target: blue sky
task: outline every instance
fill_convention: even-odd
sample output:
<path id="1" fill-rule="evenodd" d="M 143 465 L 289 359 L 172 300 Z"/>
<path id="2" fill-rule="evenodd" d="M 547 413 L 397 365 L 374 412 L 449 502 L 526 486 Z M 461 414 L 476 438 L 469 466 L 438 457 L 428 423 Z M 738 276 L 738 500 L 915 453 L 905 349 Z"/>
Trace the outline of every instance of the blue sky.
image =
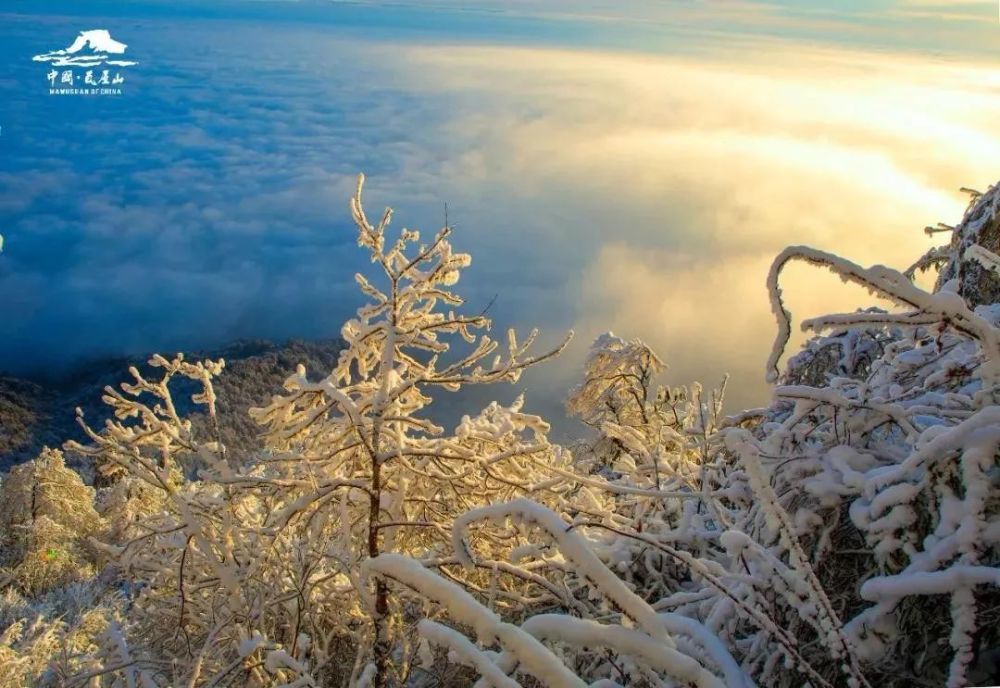
<path id="1" fill-rule="evenodd" d="M 351 277 L 366 262 L 354 245 L 346 204 L 357 172 L 366 172 L 371 206 L 396 206 L 398 222 L 430 232 L 440 226 L 447 201 L 458 247 L 474 255 L 462 289 L 473 309 L 499 295 L 492 311 L 499 327 L 541 325 L 554 338 L 571 327 L 580 333 L 568 357 L 537 377 L 541 406 L 553 406 L 577 372 L 587 342 L 602 329 L 647 339 L 663 354 L 677 383 L 734 373 L 734 404 L 761 403 L 766 396 L 760 373 L 771 333 L 762 284 L 768 260 L 787 243 L 810 243 L 868 262 L 904 263 L 928 248 L 922 225 L 957 220 L 964 202 L 955 189 L 997 181 L 998 25 L 995 3 L 923 0 L 860 2 L 656 2 L 330 3 L 243 1 L 203 3 L 51 2 L 12 0 L 0 15 L 0 230 L 7 238 L 0 264 L 0 369 L 22 372 L 64 367 L 94 355 L 212 347 L 238 337 L 331 337 L 360 302 Z M 80 30 L 106 27 L 136 61 L 120 97 L 51 96 L 37 54 L 69 45 Z M 802 283 L 804 312 L 869 303 L 808 276 L 789 277 Z"/>

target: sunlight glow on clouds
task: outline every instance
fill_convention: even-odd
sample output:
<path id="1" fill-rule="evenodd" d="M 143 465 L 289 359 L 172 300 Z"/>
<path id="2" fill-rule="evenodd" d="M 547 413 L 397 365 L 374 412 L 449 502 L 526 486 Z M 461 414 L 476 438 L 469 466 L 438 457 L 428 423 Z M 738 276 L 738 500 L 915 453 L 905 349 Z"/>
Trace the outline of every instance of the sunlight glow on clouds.
<path id="1" fill-rule="evenodd" d="M 602 328 L 647 339 L 673 366 L 675 379 L 716 381 L 726 370 L 733 373 L 731 396 L 737 404 L 761 402 L 765 394 L 760 367 L 774 332 L 763 283 L 771 258 L 786 245 L 803 243 L 840 253 L 860 263 L 882 262 L 904 269 L 933 244 L 920 230 L 938 221 L 957 222 L 966 201 L 958 186 L 985 186 L 995 180 L 1000 140 L 989 115 L 1000 110 L 995 71 L 973 63 L 929 63 L 908 57 L 831 50 L 815 51 L 779 46 L 750 60 L 681 58 L 479 47 L 411 50 L 409 79 L 426 79 L 422 86 L 489 102 L 491 117 L 459 108 L 448 129 L 475 149 L 452 172 L 453 183 L 512 194 L 516 202 L 541 190 L 562 208 L 572 208 L 569 223 L 551 223 L 547 231 L 559 233 L 572 252 L 595 242 L 596 248 L 573 279 L 577 282 L 576 325 L 583 346 Z M 823 274 L 795 268 L 784 281 L 797 317 L 872 304 L 870 298 Z"/>

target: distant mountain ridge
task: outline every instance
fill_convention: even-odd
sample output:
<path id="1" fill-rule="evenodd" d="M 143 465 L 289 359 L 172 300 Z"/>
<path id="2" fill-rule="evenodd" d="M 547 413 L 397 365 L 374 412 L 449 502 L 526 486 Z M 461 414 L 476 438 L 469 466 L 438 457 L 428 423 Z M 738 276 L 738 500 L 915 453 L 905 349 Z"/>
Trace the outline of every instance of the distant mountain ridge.
<path id="1" fill-rule="evenodd" d="M 127 369 L 133 364 L 145 374 L 151 370 L 146 362 L 150 355 L 130 357 L 106 358 L 81 365 L 53 379 L 22 378 L 0 374 L 0 471 L 35 457 L 44 446 L 58 447 L 69 438 L 84 441 L 85 437 L 76 421 L 75 408 L 80 407 L 91 427 L 99 428 L 110 415 L 101 399 L 105 386 L 117 387 L 123 382 L 132 381 Z M 282 383 L 301 362 L 311 377 L 324 377 L 335 365 L 344 342 L 338 338 L 311 341 L 291 340 L 281 344 L 266 340 L 239 340 L 217 350 L 186 353 L 188 360 L 225 358 L 226 367 L 216 384 L 220 422 L 224 442 L 233 452 L 249 447 L 259 430 L 246 411 L 280 392 Z M 176 383 L 175 402 L 182 414 L 198 411 L 189 398 L 195 389 L 180 382 Z"/>

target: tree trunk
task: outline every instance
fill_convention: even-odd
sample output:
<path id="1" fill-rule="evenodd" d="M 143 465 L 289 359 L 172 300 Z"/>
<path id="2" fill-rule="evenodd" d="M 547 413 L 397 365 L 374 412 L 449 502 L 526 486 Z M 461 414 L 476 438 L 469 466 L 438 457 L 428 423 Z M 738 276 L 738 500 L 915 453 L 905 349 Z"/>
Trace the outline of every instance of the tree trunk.
<path id="1" fill-rule="evenodd" d="M 373 661 L 375 668 L 375 674 L 372 684 L 373 688 L 386 688 L 388 684 L 388 665 L 391 649 L 388 633 L 388 589 L 384 579 L 378 578 L 375 583 L 375 615 L 373 620 L 375 635 L 373 646 Z M 381 493 L 380 464 L 373 458 L 372 480 L 371 484 L 368 537 L 368 554 L 372 559 L 380 554 L 379 537 L 379 529 Z"/>

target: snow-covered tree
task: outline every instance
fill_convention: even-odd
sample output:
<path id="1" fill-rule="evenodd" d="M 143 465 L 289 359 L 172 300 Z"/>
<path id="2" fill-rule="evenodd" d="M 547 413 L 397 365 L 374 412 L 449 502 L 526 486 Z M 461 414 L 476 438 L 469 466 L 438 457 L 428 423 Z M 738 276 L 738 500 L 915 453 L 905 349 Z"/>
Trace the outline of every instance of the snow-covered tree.
<path id="1" fill-rule="evenodd" d="M 341 331 L 346 346 L 334 371 L 324 380 L 308 381 L 302 370 L 286 382 L 287 395 L 275 397 L 269 405 L 252 413 L 267 428 L 275 477 L 281 481 L 282 523 L 339 515 L 340 534 L 328 549 L 336 571 L 357 588 L 361 562 L 386 551 L 441 557 L 442 529 L 466 509 L 513 495 L 556 490 L 539 466 L 569 466 L 568 456 L 551 446 L 545 435 L 549 427 L 539 418 L 521 412 L 521 400 L 509 407 L 493 404 L 476 417 L 466 417 L 452 436 L 425 415 L 433 393 L 459 390 L 464 386 L 516 381 L 525 369 L 557 354 L 563 346 L 535 356 L 529 353 L 537 333 L 533 332 L 522 343 L 511 329 L 502 345 L 487 334 L 491 322 L 485 315 L 456 312 L 463 300 L 451 289 L 472 259 L 451 249 L 451 227 L 444 227 L 429 243 L 420 243 L 419 232 L 404 229 L 394 241 L 386 235 L 392 212 L 388 208 L 375 225 L 368 219 L 361 204 L 362 176 L 351 204 L 359 245 L 367 251 L 379 274 L 375 282 L 356 274 L 357 283 L 369 301 Z M 370 604 L 354 613 L 372 618 L 371 632 L 361 643 L 359 656 L 375 665 L 373 685 L 382 687 L 389 679 L 389 659 L 394 644 L 386 584 L 377 580 Z M 451 351 L 455 339 L 466 343 L 466 351 Z"/>

